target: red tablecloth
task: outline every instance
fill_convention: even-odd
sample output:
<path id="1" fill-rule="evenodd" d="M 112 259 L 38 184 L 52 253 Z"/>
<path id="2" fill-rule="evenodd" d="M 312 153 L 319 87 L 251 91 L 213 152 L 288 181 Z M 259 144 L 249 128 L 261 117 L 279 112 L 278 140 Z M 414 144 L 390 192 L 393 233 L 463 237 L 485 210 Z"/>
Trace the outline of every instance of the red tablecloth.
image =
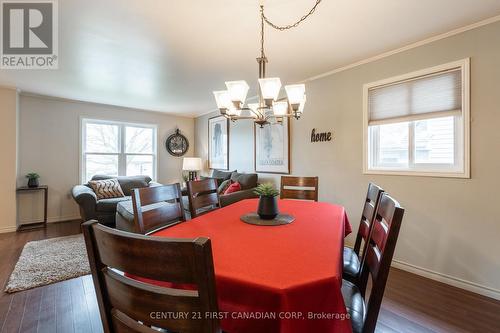
<path id="1" fill-rule="evenodd" d="M 220 312 L 228 312 L 221 321 L 222 330 L 231 333 L 266 333 L 351 332 L 350 322 L 345 317 L 346 310 L 341 293 L 343 241 L 345 236 L 352 231 L 343 207 L 326 203 L 289 200 L 279 200 L 280 212 L 291 214 L 297 219 L 289 225 L 275 226 L 260 226 L 250 225 L 240 221 L 240 215 L 257 210 L 257 199 L 243 201 L 158 232 L 153 236 L 188 238 L 202 236 L 211 238 L 215 269 L 219 308 Z M 240 316 L 251 317 L 271 317 L 271 319 L 244 319 Z M 299 317 L 295 319 L 284 318 L 294 313 Z M 316 315 L 315 319 L 310 319 L 310 314 Z"/>

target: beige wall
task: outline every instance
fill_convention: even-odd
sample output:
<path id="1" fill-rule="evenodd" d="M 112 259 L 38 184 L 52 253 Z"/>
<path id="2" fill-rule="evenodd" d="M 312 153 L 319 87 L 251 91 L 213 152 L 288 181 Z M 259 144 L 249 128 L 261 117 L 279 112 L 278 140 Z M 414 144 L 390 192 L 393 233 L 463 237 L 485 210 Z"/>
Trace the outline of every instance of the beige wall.
<path id="1" fill-rule="evenodd" d="M 500 158 L 498 152 L 500 142 L 500 23 L 495 23 L 400 53 L 310 82 L 306 84 L 308 99 L 303 119 L 292 122 L 291 149 L 291 168 L 294 175 L 318 175 L 320 179 L 320 200 L 345 205 L 353 227 L 357 229 L 368 182 L 375 182 L 399 199 L 406 211 L 395 255 L 397 265 L 421 274 L 494 297 L 500 298 L 500 218 L 498 212 Z M 362 175 L 362 84 L 461 59 L 471 57 L 471 156 L 472 178 L 466 179 L 396 176 Z M 237 123 L 238 131 L 232 126 L 230 150 L 230 169 L 253 170 L 253 134 L 251 125 Z M 196 155 L 206 158 L 207 144 L 207 115 L 196 119 Z M 321 131 L 333 131 L 334 141 L 329 143 L 310 143 L 310 133 L 313 127 Z M 352 234 L 346 242 L 353 244 Z"/>
<path id="2" fill-rule="evenodd" d="M 189 118 L 173 116 L 155 112 L 114 107 L 110 106 L 72 101 L 21 95 L 20 100 L 19 135 L 19 173 L 18 182 L 23 184 L 27 181 L 23 177 L 27 172 L 34 171 L 41 175 L 40 182 L 49 186 L 49 202 L 48 213 L 49 221 L 56 221 L 74 218 L 79 216 L 79 211 L 71 196 L 70 192 L 73 185 L 80 183 L 79 174 L 79 150 L 80 130 L 79 126 L 81 117 L 99 119 L 156 124 L 158 128 L 158 181 L 164 183 L 178 182 L 181 178 L 182 158 L 174 157 L 168 154 L 164 146 L 166 138 L 176 130 L 177 126 L 190 142 L 194 142 L 194 120 Z M 37 221 L 43 218 L 42 198 L 32 194 L 27 194 L 19 197 L 18 219 L 22 223 Z M 191 146 L 187 156 L 191 156 L 194 150 Z"/>
<path id="3" fill-rule="evenodd" d="M 0 171 L 0 210 L 1 214 L 0 225 L 0 232 L 14 231 L 16 227 L 16 198 L 15 194 L 16 184 L 16 173 L 17 167 L 16 163 L 17 157 L 16 145 L 17 137 L 17 131 L 16 124 L 17 114 L 18 94 L 16 90 L 11 88 L 0 88 L 0 150 L 1 154 Z"/>

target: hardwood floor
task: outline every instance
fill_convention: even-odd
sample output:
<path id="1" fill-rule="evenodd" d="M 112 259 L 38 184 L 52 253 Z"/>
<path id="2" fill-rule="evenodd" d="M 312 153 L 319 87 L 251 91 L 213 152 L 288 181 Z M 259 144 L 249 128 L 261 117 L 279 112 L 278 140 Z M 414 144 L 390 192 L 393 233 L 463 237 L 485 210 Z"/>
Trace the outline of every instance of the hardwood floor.
<path id="1" fill-rule="evenodd" d="M 0 285 L 2 289 L 0 296 L 0 333 L 23 332 L 72 333 L 70 332 L 98 333 L 103 331 L 100 320 L 92 282 L 90 275 L 46 286 L 12 294 L 3 293 L 3 289 L 25 243 L 29 241 L 75 234 L 80 232 L 80 221 L 49 224 L 46 230 L 39 230 L 16 233 L 0 234 Z M 377 332 L 384 333 L 402 332 L 406 333 L 423 332 L 500 332 L 500 302 L 434 281 L 397 269 L 392 269 L 386 289 L 377 327 Z"/>

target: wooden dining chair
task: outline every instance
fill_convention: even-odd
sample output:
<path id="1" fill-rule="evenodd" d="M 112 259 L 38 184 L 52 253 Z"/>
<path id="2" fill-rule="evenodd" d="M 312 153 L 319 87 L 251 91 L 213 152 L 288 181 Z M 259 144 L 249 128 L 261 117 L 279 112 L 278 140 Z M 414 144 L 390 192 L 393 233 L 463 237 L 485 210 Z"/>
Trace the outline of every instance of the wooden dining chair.
<path id="1" fill-rule="evenodd" d="M 344 247 L 343 256 L 343 278 L 355 283 L 359 277 L 360 269 L 363 262 L 363 254 L 366 253 L 367 240 L 371 229 L 372 224 L 381 195 L 384 191 L 383 189 L 375 184 L 371 183 L 370 182 L 364 204 L 361 218 L 355 242 L 354 248 Z"/>
<path id="2" fill-rule="evenodd" d="M 311 200 L 318 201 L 318 187 L 319 177 L 304 177 L 282 176 L 281 178 L 280 195 L 281 199 L 290 199 Z"/>
<path id="3" fill-rule="evenodd" d="M 132 202 L 134 214 L 134 232 L 142 234 L 148 234 L 160 229 L 186 220 L 185 214 L 182 201 L 182 196 L 179 183 L 176 184 L 134 189 L 132 191 Z"/>
<path id="4" fill-rule="evenodd" d="M 353 333 L 374 333 L 380 308 L 395 248 L 397 241 L 402 220 L 404 214 L 404 210 L 396 200 L 391 197 L 386 193 L 383 193 L 380 200 L 369 236 L 369 240 L 366 249 L 365 263 L 361 268 L 360 277 L 357 284 L 346 280 L 342 280 L 342 294 L 347 311 L 350 317 Z M 365 300 L 367 286 L 370 276 L 371 278 L 372 286 L 367 304 Z"/>
<path id="5" fill-rule="evenodd" d="M 110 228 L 91 220 L 82 225 L 93 281 L 102 322 L 105 333 L 159 333 L 153 327 L 175 332 L 187 332 L 220 333 L 219 322 L 214 316 L 204 316 L 183 318 L 164 316 L 165 313 L 217 313 L 218 309 L 211 244 L 208 238 L 184 239 L 172 239 L 139 235 Z M 138 282 L 129 275 L 178 284 L 187 284 L 195 286 L 195 290 L 174 289 Z"/>
<path id="6" fill-rule="evenodd" d="M 189 208 L 192 219 L 220 207 L 219 200 L 217 180 L 214 178 L 208 178 L 203 180 L 187 181 L 187 188 L 189 204 Z"/>

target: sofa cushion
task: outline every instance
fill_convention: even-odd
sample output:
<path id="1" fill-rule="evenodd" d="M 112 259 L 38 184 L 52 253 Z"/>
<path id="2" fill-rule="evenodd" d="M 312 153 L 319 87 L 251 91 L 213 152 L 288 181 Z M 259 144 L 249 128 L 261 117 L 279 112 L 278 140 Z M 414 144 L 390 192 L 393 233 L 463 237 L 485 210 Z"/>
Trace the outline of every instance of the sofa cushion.
<path id="1" fill-rule="evenodd" d="M 214 178 L 221 179 L 224 181 L 230 179 L 233 173 L 237 172 L 237 170 L 231 171 L 225 171 L 213 169 L 211 177 Z"/>
<path id="2" fill-rule="evenodd" d="M 124 194 L 127 196 L 131 196 L 131 190 L 135 188 L 141 188 L 148 187 L 152 179 L 148 176 L 129 176 L 115 177 L 104 175 L 96 175 L 92 177 L 92 180 L 101 180 L 114 178 L 118 179 L 118 183 L 119 182 Z"/>
<path id="3" fill-rule="evenodd" d="M 98 200 L 104 199 L 124 197 L 124 194 L 120 185 L 117 179 L 107 179 L 105 180 L 93 180 L 89 181 L 89 184 L 96 195 Z"/>
<path id="4" fill-rule="evenodd" d="M 131 203 L 131 197 L 129 196 L 123 196 L 125 197 L 114 198 L 104 199 L 98 200 L 96 206 L 96 210 L 102 212 L 112 212 L 116 211 L 117 205 L 119 202 L 130 201 Z"/>
<path id="5" fill-rule="evenodd" d="M 245 190 L 253 188 L 257 186 L 258 176 L 257 174 L 253 173 L 251 173 L 247 174 L 234 172 L 231 176 L 231 181 L 240 183 L 242 191 L 243 190 Z"/>

